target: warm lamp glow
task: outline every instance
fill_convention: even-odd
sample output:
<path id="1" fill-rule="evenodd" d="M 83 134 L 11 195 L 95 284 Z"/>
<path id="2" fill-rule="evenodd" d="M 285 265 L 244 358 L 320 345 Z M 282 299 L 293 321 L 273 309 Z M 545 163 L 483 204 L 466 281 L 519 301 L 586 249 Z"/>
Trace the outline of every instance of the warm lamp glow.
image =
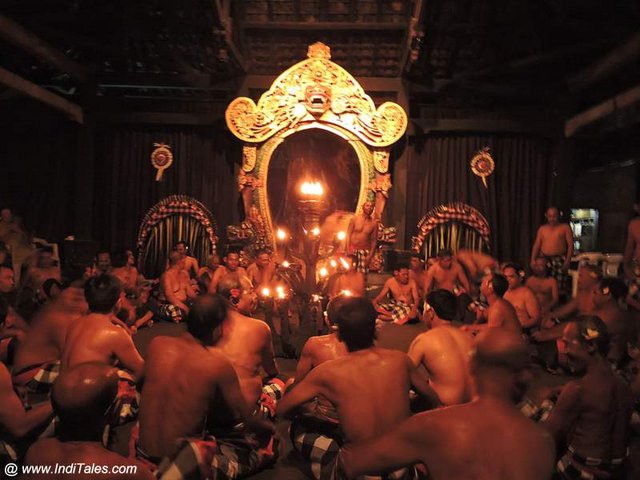
<path id="1" fill-rule="evenodd" d="M 346 289 L 341 291 L 342 295 L 347 296 L 345 297 L 350 297 L 352 296 L 352 292 L 350 290 Z"/>
<path id="2" fill-rule="evenodd" d="M 335 259 L 331 259 L 330 262 L 331 267 L 335 268 L 337 267 L 337 263 Z"/>
<path id="3" fill-rule="evenodd" d="M 342 231 L 339 231 L 337 234 L 337 239 L 340 241 L 344 241 L 346 238 L 346 232 Z"/>
<path id="4" fill-rule="evenodd" d="M 348 270 L 350 267 L 349 263 L 342 257 L 340 257 L 340 263 L 342 264 L 343 268 Z"/>
<path id="5" fill-rule="evenodd" d="M 285 268 L 289 268 L 290 264 L 286 259 L 285 261 L 283 261 L 281 265 Z"/>
<path id="6" fill-rule="evenodd" d="M 278 228 L 276 234 L 277 239 L 281 241 L 283 241 L 287 239 L 287 233 L 285 230 Z"/>
<path id="7" fill-rule="evenodd" d="M 276 288 L 276 292 L 279 294 L 285 293 L 284 292 L 284 287 L 280 285 L 279 284 Z"/>
<path id="8" fill-rule="evenodd" d="M 328 270 L 324 267 L 322 267 L 319 271 L 319 275 L 322 277 L 326 277 L 328 274 Z"/>
<path id="9" fill-rule="evenodd" d="M 310 196 L 319 197 L 323 195 L 324 191 L 323 187 L 321 183 L 316 181 L 317 182 L 304 182 L 301 186 L 301 192 L 303 195 Z"/>
<path id="10" fill-rule="evenodd" d="M 317 236 L 320 234 L 320 231 L 319 227 L 314 227 L 311 231 L 312 235 Z"/>
<path id="11" fill-rule="evenodd" d="M 286 297 L 286 295 L 284 291 L 280 291 L 282 292 L 278 292 L 278 298 L 281 299 L 285 299 Z"/>
<path id="12" fill-rule="evenodd" d="M 262 296 L 267 297 L 271 296 L 270 295 L 270 289 L 265 287 L 261 291 Z"/>

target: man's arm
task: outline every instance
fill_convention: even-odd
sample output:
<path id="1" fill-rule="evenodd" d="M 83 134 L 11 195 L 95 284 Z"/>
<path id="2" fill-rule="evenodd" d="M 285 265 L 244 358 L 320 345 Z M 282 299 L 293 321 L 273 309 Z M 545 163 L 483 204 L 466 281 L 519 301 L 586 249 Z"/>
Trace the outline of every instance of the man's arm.
<path id="1" fill-rule="evenodd" d="M 352 448 L 348 447 L 342 449 L 338 460 L 340 469 L 345 473 L 347 479 L 351 480 L 366 474 L 375 474 L 394 471 L 402 467 L 424 461 L 423 455 L 432 448 L 435 440 L 440 434 L 430 421 L 430 412 L 415 415 L 405 420 L 394 430 L 372 442 L 359 445 Z"/>
<path id="2" fill-rule="evenodd" d="M 25 411 L 23 405 L 13 389 L 10 375 L 5 365 L 0 362 L 0 424 L 13 436 L 17 438 L 22 438 L 35 428 L 43 424 L 53 417 L 53 412 L 49 400 L 34 407 L 30 411 Z"/>
<path id="3" fill-rule="evenodd" d="M 456 264 L 456 271 L 457 279 L 460 283 L 464 289 L 467 294 L 470 294 L 470 285 L 469 281 L 460 264 Z"/>
<path id="4" fill-rule="evenodd" d="M 407 366 L 411 385 L 417 393 L 429 400 L 429 405 L 432 409 L 443 404 L 442 403 L 437 393 L 429 384 L 427 380 L 418 370 L 412 359 L 408 357 Z"/>
<path id="5" fill-rule="evenodd" d="M 539 228 L 537 232 L 535 240 L 532 249 L 530 261 L 530 265 L 533 266 L 535 262 L 536 258 L 538 258 L 540 252 L 541 242 L 542 241 L 541 228 Z"/>
<path id="6" fill-rule="evenodd" d="M 144 361 L 136 348 L 130 335 L 130 334 L 116 327 L 113 333 L 115 335 L 114 342 L 114 356 L 119 360 L 120 365 L 132 373 L 136 382 L 137 382 L 142 378 L 144 371 Z"/>
<path id="7" fill-rule="evenodd" d="M 565 239 L 567 246 L 567 251 L 565 260 L 563 266 L 564 270 L 568 270 L 573 256 L 574 250 L 574 244 L 573 233 L 569 225 L 565 225 Z"/>
<path id="8" fill-rule="evenodd" d="M 375 308 L 376 307 L 377 308 L 380 301 L 387 296 L 390 290 L 389 284 L 391 280 L 392 279 L 388 279 L 385 283 L 382 290 L 381 291 L 372 302 Z"/>
<path id="9" fill-rule="evenodd" d="M 551 433 L 558 444 L 563 443 L 564 437 L 578 416 L 580 412 L 582 388 L 577 382 L 571 381 L 562 389 L 556 405 L 551 412 L 549 417 L 543 424 Z"/>
<path id="10" fill-rule="evenodd" d="M 317 396 L 321 395 L 332 401 L 333 396 L 327 387 L 324 377 L 324 364 L 312 369 L 302 382 L 298 383 L 288 392 L 283 397 L 278 403 L 276 412 L 277 416 L 284 418 L 291 419 L 297 407 L 298 407 Z"/>
<path id="11" fill-rule="evenodd" d="M 424 291 L 425 295 L 429 293 L 430 293 L 431 290 L 433 285 L 434 279 L 434 266 L 433 266 L 427 270 L 426 275 L 424 282 Z"/>
<path id="12" fill-rule="evenodd" d="M 265 372 L 268 376 L 275 376 L 279 374 L 279 369 L 277 364 L 275 358 L 273 347 L 272 337 L 270 329 L 265 323 L 264 326 L 264 336 L 262 352 L 262 367 Z"/>
<path id="13" fill-rule="evenodd" d="M 568 317 L 572 315 L 578 311 L 578 303 L 576 298 L 572 298 L 569 302 L 550 312 L 549 315 L 552 318 L 558 318 L 563 319 Z"/>
<path id="14" fill-rule="evenodd" d="M 307 340 L 301 352 L 299 360 L 296 367 L 295 379 L 296 383 L 302 381 L 306 376 L 313 368 L 313 360 L 312 349 L 313 337 Z"/>
<path id="15" fill-rule="evenodd" d="M 224 268 L 225 267 L 222 266 L 218 267 L 214 273 L 212 278 L 209 284 L 208 291 L 208 293 L 213 293 L 213 294 L 217 293 L 217 285 L 221 278 L 223 273 Z"/>
<path id="16" fill-rule="evenodd" d="M 410 289 L 412 297 L 413 302 L 412 303 L 411 310 L 409 314 L 410 318 L 416 318 L 418 313 L 417 310 L 420 299 L 418 294 L 416 282 L 414 280 L 410 280 Z"/>
<path id="17" fill-rule="evenodd" d="M 549 306 L 549 310 L 553 309 L 558 304 L 559 300 L 559 292 L 557 280 L 554 278 L 550 277 L 549 280 L 550 280 L 551 298 L 551 302 Z"/>
<path id="18" fill-rule="evenodd" d="M 373 230 L 370 235 L 370 240 L 369 253 L 366 259 L 367 266 L 369 265 L 375 253 L 376 249 L 378 234 L 378 228 L 379 228 L 377 220 L 373 220 L 374 226 Z"/>
<path id="19" fill-rule="evenodd" d="M 348 254 L 351 250 L 351 239 L 353 232 L 355 224 L 355 214 L 351 219 L 348 226 L 346 238 L 345 249 Z"/>
<path id="20" fill-rule="evenodd" d="M 529 325 L 523 325 L 523 327 L 528 328 L 538 326 L 540 325 L 541 317 L 541 311 L 539 303 L 534 293 L 527 287 L 528 293 L 525 299 L 525 308 L 527 312 L 529 319 Z"/>

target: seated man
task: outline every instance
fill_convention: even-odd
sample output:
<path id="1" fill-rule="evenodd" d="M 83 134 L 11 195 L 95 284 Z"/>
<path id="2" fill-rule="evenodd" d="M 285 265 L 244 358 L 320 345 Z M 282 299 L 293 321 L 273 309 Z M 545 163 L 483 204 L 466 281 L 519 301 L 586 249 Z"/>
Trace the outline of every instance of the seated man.
<path id="1" fill-rule="evenodd" d="M 222 279 L 218 286 L 218 292 L 228 303 L 228 310 L 222 326 L 224 335 L 218 339 L 211 348 L 225 356 L 232 364 L 238 376 L 241 390 L 246 401 L 249 405 L 260 407 L 268 418 L 274 418 L 276 404 L 284 392 L 285 378 L 279 376 L 279 371 L 274 355 L 271 330 L 265 322 L 248 316 L 254 311 L 257 305 L 257 297 L 247 277 L 240 277 L 236 274 L 229 274 Z M 263 380 L 261 372 L 265 373 L 267 377 Z M 220 412 L 221 417 L 225 414 Z"/>
<path id="2" fill-rule="evenodd" d="M 618 303 L 618 299 L 626 297 L 626 288 L 624 284 L 616 278 L 602 278 L 593 289 L 593 304 L 594 308 L 592 314 L 598 317 L 606 324 L 610 340 L 610 346 L 607 358 L 614 366 L 619 367 L 629 359 L 627 355 L 627 343 L 633 343 L 635 339 L 633 333 L 633 324 L 627 311 L 623 310 Z"/>
<path id="3" fill-rule="evenodd" d="M 236 251 L 229 251 L 225 257 L 223 257 L 224 265 L 219 266 L 216 270 L 209 284 L 208 293 L 216 293 L 219 282 L 226 276 L 230 274 L 236 274 L 240 276 L 246 276 L 247 274 L 246 270 L 240 266 L 240 254 Z"/>
<path id="4" fill-rule="evenodd" d="M 409 390 L 412 384 L 421 393 L 432 393 L 425 381 L 420 377 L 407 355 L 399 351 L 374 347 L 376 312 L 369 300 L 359 297 L 346 298 L 337 311 L 338 336 L 346 344 L 349 354 L 323 363 L 309 372 L 304 379 L 285 395 L 278 405 L 278 415 L 294 419 L 290 430 L 294 448 L 311 463 L 311 468 L 314 478 L 326 480 L 335 478 L 337 454 L 343 446 L 373 439 L 389 431 L 410 415 L 409 402 Z M 317 397 L 324 397 L 337 409 L 339 424 L 312 416 L 294 416 L 300 407 Z M 411 470 L 398 466 L 402 471 L 394 472 L 390 479 L 413 478 Z"/>
<path id="5" fill-rule="evenodd" d="M 194 278 L 198 275 L 199 267 L 197 259 L 190 255 L 189 254 L 189 248 L 186 242 L 181 240 L 176 243 L 173 250 L 179 253 L 180 256 L 184 263 L 184 268 L 190 278 Z"/>
<path id="6" fill-rule="evenodd" d="M 560 343 L 571 369 L 582 376 L 576 380 L 572 380 L 565 385 L 545 425 L 552 433 L 560 445 L 567 445 L 567 450 L 557 463 L 559 477 L 567 479 L 609 479 L 618 474 L 627 455 L 627 444 L 632 407 L 632 394 L 626 383 L 613 372 L 606 358 L 610 343 L 606 325 L 596 316 L 580 316 L 577 320 L 566 325 Z"/>
<path id="7" fill-rule="evenodd" d="M 424 284 L 424 291 L 427 293 L 434 289 L 444 289 L 456 294 L 461 293 L 460 287 L 465 292 L 470 292 L 470 287 L 469 282 L 462 268 L 459 263 L 453 261 L 452 252 L 446 248 L 438 252 L 437 262 L 430 267 L 427 271 Z"/>
<path id="8" fill-rule="evenodd" d="M 349 480 L 365 474 L 372 475 L 395 470 L 401 466 L 421 462 L 426 465 L 431 480 L 548 480 L 552 477 L 555 454 L 553 440 L 542 428 L 526 418 L 515 408 L 514 403 L 527 387 L 522 382 L 528 363 L 527 348 L 520 336 L 505 329 L 491 329 L 476 343 L 476 351 L 471 364 L 471 371 L 476 383 L 478 397 L 473 402 L 418 414 L 406 420 L 382 436 L 341 451 L 339 464 Z"/>
<path id="9" fill-rule="evenodd" d="M 503 275 L 492 273 L 485 276 L 480 286 L 480 291 L 487 301 L 489 305 L 484 311 L 478 311 L 479 320 L 485 320 L 486 323 L 462 326 L 462 329 L 470 331 L 475 335 L 487 329 L 496 328 L 504 328 L 518 334 L 521 334 L 521 327 L 514 307 L 508 302 L 502 298 L 508 288 L 508 284 L 507 280 Z"/>
<path id="10" fill-rule="evenodd" d="M 36 258 L 36 264 L 28 269 L 27 274 L 27 278 L 24 284 L 31 288 L 37 303 L 44 303 L 44 296 L 41 289 L 45 281 L 49 279 L 54 279 L 61 283 L 61 272 L 59 267 L 53 258 L 53 250 L 49 247 L 38 250 Z"/>
<path id="11" fill-rule="evenodd" d="M 515 310 L 523 332 L 528 335 L 538 328 L 540 324 L 540 306 L 534 293 L 527 287 L 523 285 L 525 273 L 522 268 L 512 263 L 507 263 L 503 268 L 503 274 L 507 280 L 509 286 L 503 297 L 507 301 L 512 304 Z"/>
<path id="12" fill-rule="evenodd" d="M 527 278 L 525 285 L 532 290 L 539 302 L 542 318 L 558 305 L 559 296 L 557 280 L 549 275 L 549 269 L 544 258 L 538 257 L 534 262 L 531 268 L 533 275 Z"/>
<path id="13" fill-rule="evenodd" d="M 468 362 L 474 347 L 471 335 L 451 325 L 451 321 L 455 319 L 457 308 L 457 302 L 454 294 L 446 290 L 436 290 L 429 293 L 427 300 L 429 320 L 432 329 L 417 336 L 409 348 L 408 355 L 417 367 L 423 366 L 427 371 L 429 378 L 429 383 L 434 390 L 442 404 L 447 405 L 461 404 L 471 400 L 472 396 L 472 384 L 470 374 L 468 370 Z"/>
<path id="14" fill-rule="evenodd" d="M 29 404 L 37 403 L 39 395 L 47 395 L 59 372 L 60 366 L 60 361 L 65 344 L 67 332 L 72 322 L 86 312 L 88 308 L 82 288 L 70 287 L 62 292 L 59 298 L 39 310 L 32 320 L 28 334 L 18 342 L 12 372 L 14 386 Z"/>
<path id="15" fill-rule="evenodd" d="M 373 304 L 378 312 L 380 320 L 387 321 L 391 321 L 397 324 L 404 324 L 411 320 L 416 320 L 418 317 L 417 309 L 419 301 L 416 282 L 409 278 L 408 268 L 404 265 L 400 265 L 394 272 L 394 276 L 386 281 L 379 295 L 374 299 Z M 387 298 L 388 294 L 392 295 L 390 299 Z M 387 302 L 381 303 L 385 298 Z"/>
<path id="16" fill-rule="evenodd" d="M 161 289 L 166 302 L 160 305 L 160 313 L 175 323 L 180 323 L 188 313 L 192 299 L 196 297 L 196 293 L 190 282 L 189 276 L 185 268 L 184 258 L 175 250 L 170 253 L 169 260 L 169 268 L 161 274 L 160 281 Z"/>
<path id="17" fill-rule="evenodd" d="M 340 272 L 331 287 L 330 298 L 334 298 L 344 293 L 347 293 L 352 296 L 366 297 L 366 281 L 365 274 L 357 269 L 357 257 L 354 255 L 349 255 L 345 264 L 342 263 L 342 258 L 338 266 Z"/>
<path id="18" fill-rule="evenodd" d="M 421 255 L 417 253 L 412 253 L 409 266 L 409 271 L 410 279 L 415 281 L 418 289 L 418 295 L 420 299 L 423 299 L 425 295 L 424 286 L 426 274 L 426 271 L 424 267 L 424 263 Z"/>
<path id="19" fill-rule="evenodd" d="M 30 447 L 25 458 L 24 465 L 50 466 L 51 470 L 50 474 L 39 474 L 23 475 L 24 479 L 57 479 L 66 477 L 81 480 L 99 477 L 138 480 L 150 480 L 155 477 L 139 462 L 122 456 L 103 447 L 101 442 L 103 431 L 108 421 L 108 415 L 118 391 L 118 375 L 116 369 L 100 363 L 84 363 L 71 368 L 61 373 L 52 390 L 52 401 L 54 410 L 60 421 L 57 438 L 39 440 Z"/>
<path id="20" fill-rule="evenodd" d="M 26 411 L 21 400 L 14 391 L 10 374 L 4 363 L 0 363 L 0 460 L 5 464 L 9 462 L 15 462 L 22 457 L 24 444 L 30 440 L 36 429 L 46 426 L 52 419 L 52 410 L 50 402 L 46 401 Z M 0 297 L 0 324 L 4 321 L 8 313 L 8 306 Z"/>
<path id="21" fill-rule="evenodd" d="M 211 280 L 215 272 L 220 266 L 220 258 L 218 254 L 211 254 L 208 258 L 204 265 L 200 269 L 198 272 L 197 278 L 200 283 L 207 287 L 206 291 L 208 291 L 208 287 Z"/>
<path id="22" fill-rule="evenodd" d="M 120 378 L 117 408 L 113 408 L 111 426 L 120 425 L 134 419 L 137 413 L 139 397 L 134 384 L 142 378 L 144 367 L 144 361 L 136 348 L 128 331 L 121 327 L 113 324 L 115 313 L 119 308 L 120 298 L 122 293 L 120 281 L 111 275 L 101 275 L 90 279 L 85 283 L 85 295 L 89 308 L 89 314 L 73 321 L 69 327 L 61 358 L 61 372 L 85 362 L 97 362 L 123 369 L 118 371 Z"/>
<path id="23" fill-rule="evenodd" d="M 205 294 L 196 300 L 186 320 L 187 330 L 181 337 L 160 336 L 153 339 L 149 347 L 139 420 L 139 435 L 136 446 L 137 456 L 153 469 L 165 457 L 171 458 L 160 466 L 165 478 L 175 478 L 178 470 L 186 478 L 230 478 L 249 475 L 273 461 L 276 456 L 271 423 L 265 423 L 261 415 L 251 415 L 256 403 L 249 405 L 243 397 L 233 366 L 224 356 L 210 347 L 224 334 L 222 323 L 227 313 L 226 302 L 217 295 Z M 252 426 L 267 432 L 266 437 L 245 434 L 242 430 L 234 431 L 235 423 L 229 421 L 238 418 L 248 427 Z M 213 413 L 222 408 L 233 416 L 221 424 L 213 420 Z M 215 438 L 208 436 L 207 432 L 215 434 Z"/>

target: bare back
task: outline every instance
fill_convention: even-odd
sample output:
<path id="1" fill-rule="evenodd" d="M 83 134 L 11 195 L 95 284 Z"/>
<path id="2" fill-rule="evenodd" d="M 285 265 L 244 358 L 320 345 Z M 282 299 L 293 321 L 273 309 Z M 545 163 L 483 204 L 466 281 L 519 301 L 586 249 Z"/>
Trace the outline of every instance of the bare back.
<path id="1" fill-rule="evenodd" d="M 122 456 L 103 447 L 97 442 L 62 442 L 54 438 L 48 438 L 37 442 L 31 446 L 25 458 L 24 465 L 50 465 L 53 471 L 57 464 L 61 466 L 75 468 L 73 472 L 69 471 L 63 474 L 37 475 L 26 475 L 19 478 L 32 479 L 43 479 L 72 478 L 76 480 L 93 480 L 98 477 L 109 478 L 117 478 L 123 480 L 152 480 L 154 477 L 148 469 L 139 461 Z M 112 471 L 113 467 L 121 468 L 127 466 L 133 466 L 132 473 L 116 473 Z M 108 469 L 105 471 L 98 472 L 90 469 L 94 466 Z"/>
<path id="2" fill-rule="evenodd" d="M 494 304 L 489 306 L 486 311 L 485 314 L 489 328 L 501 327 L 517 333 L 521 333 L 521 326 L 515 309 L 510 303 L 500 297 Z"/>
<path id="3" fill-rule="evenodd" d="M 436 392 L 441 402 L 445 405 L 452 405 L 466 402 L 471 399 L 472 383 L 468 366 L 468 362 L 474 348 L 473 341 L 470 335 L 452 326 L 446 325 L 441 325 L 418 336 L 410 346 L 408 354 L 416 366 L 422 365 L 428 372 L 430 385 Z"/>

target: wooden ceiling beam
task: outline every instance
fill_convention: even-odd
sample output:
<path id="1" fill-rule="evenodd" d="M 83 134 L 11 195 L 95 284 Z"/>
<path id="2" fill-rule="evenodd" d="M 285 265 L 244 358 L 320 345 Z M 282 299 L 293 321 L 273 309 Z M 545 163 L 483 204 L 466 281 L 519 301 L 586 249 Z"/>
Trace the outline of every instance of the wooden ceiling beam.
<path id="1" fill-rule="evenodd" d="M 80 106 L 65 99 L 5 69 L 0 67 L 0 83 L 25 94 L 60 111 L 64 113 L 72 120 L 81 124 L 84 122 L 83 117 L 83 111 Z"/>
<path id="2" fill-rule="evenodd" d="M 61 71 L 70 75 L 74 78 L 82 83 L 88 82 L 88 76 L 83 67 L 20 25 L 9 18 L 0 14 L 0 37 L 37 57 L 46 63 L 55 67 Z"/>
<path id="3" fill-rule="evenodd" d="M 350 31 L 404 31 L 408 28 L 406 24 L 391 22 L 346 22 L 332 21 L 310 22 L 289 22 L 285 21 L 277 22 L 241 22 L 240 26 L 246 31 L 308 31 L 327 30 Z"/>

